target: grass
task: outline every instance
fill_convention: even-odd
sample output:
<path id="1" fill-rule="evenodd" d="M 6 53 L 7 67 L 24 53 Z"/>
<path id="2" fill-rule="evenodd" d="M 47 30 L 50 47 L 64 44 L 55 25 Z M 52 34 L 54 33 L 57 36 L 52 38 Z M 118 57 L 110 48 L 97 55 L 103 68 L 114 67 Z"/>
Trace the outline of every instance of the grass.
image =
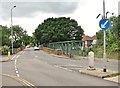
<path id="1" fill-rule="evenodd" d="M 108 53 L 107 51 L 107 58 L 109 59 L 120 60 L 119 53 L 118 52 L 114 52 Z M 103 53 L 96 53 L 95 51 L 95 57 L 99 58 L 103 58 Z"/>

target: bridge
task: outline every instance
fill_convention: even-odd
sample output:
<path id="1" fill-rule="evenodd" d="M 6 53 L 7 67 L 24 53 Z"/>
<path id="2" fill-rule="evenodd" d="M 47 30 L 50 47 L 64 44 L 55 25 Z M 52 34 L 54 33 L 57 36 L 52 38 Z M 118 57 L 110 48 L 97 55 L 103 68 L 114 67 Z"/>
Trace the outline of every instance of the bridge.
<path id="1" fill-rule="evenodd" d="M 48 50 L 52 50 L 52 53 L 55 49 L 58 53 L 58 54 L 62 54 L 67 55 L 71 57 L 75 56 L 73 55 L 85 56 L 86 55 L 85 52 L 86 48 L 85 47 L 85 41 L 80 41 L 78 40 L 74 41 L 76 40 L 72 41 L 68 41 L 58 42 L 48 43 L 46 47 L 50 49 Z"/>

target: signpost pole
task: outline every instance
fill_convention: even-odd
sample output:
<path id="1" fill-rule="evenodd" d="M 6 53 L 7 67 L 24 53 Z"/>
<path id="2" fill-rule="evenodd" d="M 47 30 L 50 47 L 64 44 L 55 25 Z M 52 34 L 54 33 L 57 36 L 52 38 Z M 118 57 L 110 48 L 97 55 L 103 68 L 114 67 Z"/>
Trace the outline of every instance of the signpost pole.
<path id="1" fill-rule="evenodd" d="M 104 65 L 103 72 L 106 72 L 106 30 L 104 30 L 104 52 L 103 56 L 104 60 Z M 103 20 L 105 17 L 105 0 L 103 0 Z"/>
<path id="2" fill-rule="evenodd" d="M 99 23 L 99 27 L 104 31 L 104 47 L 103 60 L 104 65 L 103 72 L 104 72 L 108 71 L 106 69 L 107 65 L 106 67 L 107 63 L 107 59 L 106 48 L 106 30 L 110 28 L 110 22 L 105 15 L 105 0 L 103 0 L 103 14 L 102 18 Z M 98 18 L 101 14 L 100 14 L 96 17 Z M 107 16 L 108 11 L 106 14 Z M 112 14 L 113 14 L 113 13 L 112 12 Z"/>
<path id="3" fill-rule="evenodd" d="M 107 62 L 106 57 L 106 30 L 104 30 L 104 51 L 103 55 L 104 61 L 104 65 L 103 72 L 106 72 L 106 60 Z"/>

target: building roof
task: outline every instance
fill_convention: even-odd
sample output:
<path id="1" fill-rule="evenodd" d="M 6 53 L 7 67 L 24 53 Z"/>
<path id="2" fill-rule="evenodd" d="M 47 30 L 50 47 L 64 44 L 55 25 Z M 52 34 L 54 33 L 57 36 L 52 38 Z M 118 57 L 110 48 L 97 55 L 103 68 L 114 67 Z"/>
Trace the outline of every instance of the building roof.
<path id="1" fill-rule="evenodd" d="M 82 40 L 96 40 L 96 35 L 95 35 L 91 37 L 87 35 L 83 35 L 82 38 Z"/>

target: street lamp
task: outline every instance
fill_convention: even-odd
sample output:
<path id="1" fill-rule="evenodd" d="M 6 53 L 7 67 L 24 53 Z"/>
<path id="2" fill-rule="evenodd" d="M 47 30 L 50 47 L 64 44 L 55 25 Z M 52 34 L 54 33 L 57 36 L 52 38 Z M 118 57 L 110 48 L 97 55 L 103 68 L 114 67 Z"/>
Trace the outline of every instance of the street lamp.
<path id="1" fill-rule="evenodd" d="M 11 36 L 12 36 L 11 40 L 12 50 L 12 55 L 13 53 L 13 35 L 12 22 L 12 10 L 17 6 L 13 6 L 11 9 Z"/>
<path id="2" fill-rule="evenodd" d="M 112 15 L 113 15 L 115 14 L 108 11 L 106 13 L 106 17 L 104 18 L 108 19 L 107 18 L 108 13 Z M 103 15 L 102 14 L 98 14 L 96 18 L 99 18 L 101 16 L 103 20 Z"/>
<path id="3" fill-rule="evenodd" d="M 111 14 L 114 15 L 114 13 L 112 13 L 108 11 L 106 13 L 106 19 L 109 12 Z"/>
<path id="4" fill-rule="evenodd" d="M 103 15 L 102 14 L 97 14 L 99 15 L 95 18 L 100 18 L 98 17 Z"/>

